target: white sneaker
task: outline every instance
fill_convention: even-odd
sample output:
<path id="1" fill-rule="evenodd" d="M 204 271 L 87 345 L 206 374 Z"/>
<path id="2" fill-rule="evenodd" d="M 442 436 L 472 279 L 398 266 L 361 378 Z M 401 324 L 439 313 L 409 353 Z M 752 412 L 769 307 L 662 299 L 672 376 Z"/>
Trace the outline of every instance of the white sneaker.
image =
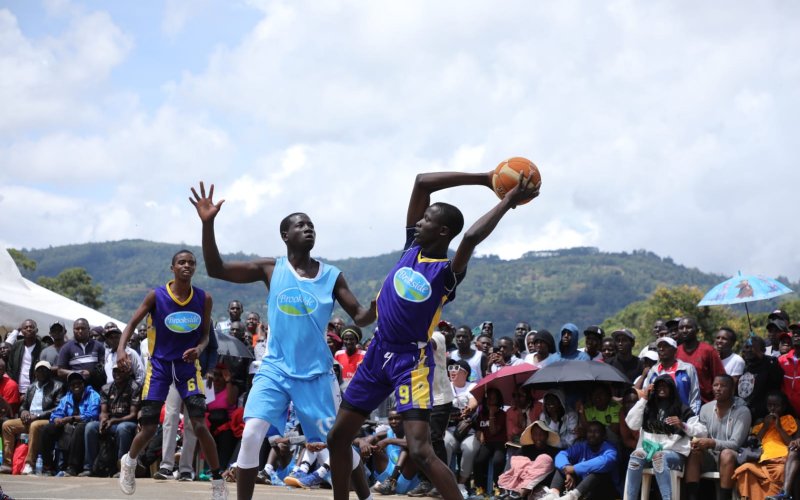
<path id="1" fill-rule="evenodd" d="M 580 496 L 580 492 L 578 490 L 574 489 L 566 493 L 562 496 L 561 495 L 560 500 L 579 500 Z"/>
<path id="2" fill-rule="evenodd" d="M 211 482 L 212 490 L 212 500 L 228 500 L 228 490 L 224 479 L 213 480 L 212 478 Z"/>
<path id="3" fill-rule="evenodd" d="M 458 488 L 461 493 L 463 498 L 465 499 L 469 497 L 469 494 L 464 484 L 458 484 Z"/>
<path id="4" fill-rule="evenodd" d="M 137 462 L 129 457 L 128 452 L 120 459 L 120 467 L 119 484 L 122 492 L 127 495 L 133 495 L 136 489 L 135 476 Z"/>
<path id="5" fill-rule="evenodd" d="M 553 489 L 549 489 L 547 493 L 542 498 L 541 496 L 541 500 L 557 500 L 560 498 L 560 494 L 555 490 Z"/>
<path id="6" fill-rule="evenodd" d="M 21 473 L 23 475 L 29 475 L 33 474 L 33 469 L 30 464 L 26 463 L 25 464 Z"/>

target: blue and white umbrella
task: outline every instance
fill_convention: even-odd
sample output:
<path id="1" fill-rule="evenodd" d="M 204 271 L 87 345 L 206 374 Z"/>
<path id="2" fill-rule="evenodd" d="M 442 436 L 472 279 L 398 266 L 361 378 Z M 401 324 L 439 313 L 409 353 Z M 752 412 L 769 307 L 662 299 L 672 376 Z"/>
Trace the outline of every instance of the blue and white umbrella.
<path id="1" fill-rule="evenodd" d="M 742 275 L 740 271 L 739 274 L 713 287 L 697 305 L 702 306 L 729 305 L 743 303 L 746 309 L 749 325 L 750 323 L 749 311 L 746 303 L 756 301 L 765 300 L 793 292 L 793 291 L 775 279 L 759 275 Z"/>

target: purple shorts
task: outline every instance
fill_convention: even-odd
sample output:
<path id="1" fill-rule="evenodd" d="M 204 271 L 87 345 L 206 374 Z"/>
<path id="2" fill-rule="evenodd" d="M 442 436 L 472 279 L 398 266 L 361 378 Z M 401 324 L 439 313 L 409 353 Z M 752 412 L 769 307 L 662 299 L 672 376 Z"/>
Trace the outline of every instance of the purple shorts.
<path id="1" fill-rule="evenodd" d="M 358 367 L 343 396 L 343 400 L 354 407 L 367 412 L 374 410 L 394 391 L 397 411 L 401 413 L 413 409 L 431 409 L 433 405 L 433 395 L 432 391 L 434 367 L 434 360 L 431 346 L 428 344 L 423 348 L 412 350 L 405 349 L 401 352 L 393 351 L 394 347 L 376 339 L 370 345 L 362 362 Z"/>
<path id="2" fill-rule="evenodd" d="M 193 395 L 205 395 L 204 381 L 201 374 L 199 362 L 189 363 L 182 360 L 168 361 L 153 357 L 148 365 L 143 384 L 141 400 L 146 401 L 165 401 L 170 387 L 174 382 L 182 401 Z"/>

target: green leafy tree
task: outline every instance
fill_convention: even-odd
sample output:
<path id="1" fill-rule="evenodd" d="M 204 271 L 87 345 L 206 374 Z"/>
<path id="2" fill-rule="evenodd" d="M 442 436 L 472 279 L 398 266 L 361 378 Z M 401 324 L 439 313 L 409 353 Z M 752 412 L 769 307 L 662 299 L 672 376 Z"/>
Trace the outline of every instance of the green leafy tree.
<path id="1" fill-rule="evenodd" d="M 21 251 L 17 250 L 18 249 L 9 248 L 8 251 L 18 268 L 22 271 L 28 271 L 32 272 L 36 270 L 37 262 L 33 260 L 24 255 Z"/>
<path id="2" fill-rule="evenodd" d="M 38 284 L 53 291 L 94 309 L 100 309 L 105 303 L 99 299 L 103 292 L 102 286 L 92 284 L 92 278 L 84 268 L 77 267 L 73 267 L 64 270 L 55 277 L 39 277 Z"/>

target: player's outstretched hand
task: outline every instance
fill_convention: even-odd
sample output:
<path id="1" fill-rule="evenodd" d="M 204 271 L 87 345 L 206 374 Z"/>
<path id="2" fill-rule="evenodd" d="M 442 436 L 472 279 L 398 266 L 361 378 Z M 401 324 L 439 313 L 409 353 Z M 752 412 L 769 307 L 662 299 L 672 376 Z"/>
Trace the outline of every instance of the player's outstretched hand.
<path id="1" fill-rule="evenodd" d="M 221 200 L 215 204 L 213 201 L 214 185 L 211 183 L 207 197 L 204 184 L 201 180 L 199 185 L 200 191 L 199 195 L 193 186 L 191 189 L 193 196 L 188 199 L 195 207 L 202 222 L 209 222 L 216 216 L 225 200 Z"/>
<path id="2" fill-rule="evenodd" d="M 536 186 L 532 185 L 533 172 L 526 178 L 522 172 L 519 173 L 519 183 L 506 194 L 506 198 L 509 198 L 512 204 L 512 208 L 516 208 L 519 203 L 526 200 L 531 200 L 538 197 L 541 184 L 541 180 Z"/>

